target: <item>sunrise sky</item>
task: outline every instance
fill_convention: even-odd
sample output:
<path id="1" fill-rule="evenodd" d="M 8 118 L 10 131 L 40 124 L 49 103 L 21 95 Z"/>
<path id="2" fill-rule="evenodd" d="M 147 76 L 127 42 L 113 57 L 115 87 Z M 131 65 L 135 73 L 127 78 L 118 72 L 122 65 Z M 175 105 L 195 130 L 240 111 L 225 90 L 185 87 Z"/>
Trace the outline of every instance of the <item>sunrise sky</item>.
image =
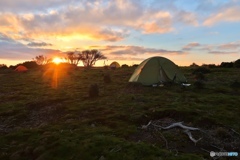
<path id="1" fill-rule="evenodd" d="M 208 64 L 234 61 L 240 58 L 240 0 L 0 0 L 0 64 L 14 65 L 18 63 L 30 60 L 38 55 L 44 55 L 50 57 L 64 55 L 64 52 L 73 50 L 98 49 L 108 57 L 107 65 L 115 60 L 123 64 L 125 63 L 130 65 L 139 63 L 146 58 L 153 56 L 162 56 L 170 59 L 177 64 L 183 66 L 189 65 L 194 62 L 200 65 L 204 63 Z M 103 65 L 103 61 L 99 61 L 96 65 Z"/>

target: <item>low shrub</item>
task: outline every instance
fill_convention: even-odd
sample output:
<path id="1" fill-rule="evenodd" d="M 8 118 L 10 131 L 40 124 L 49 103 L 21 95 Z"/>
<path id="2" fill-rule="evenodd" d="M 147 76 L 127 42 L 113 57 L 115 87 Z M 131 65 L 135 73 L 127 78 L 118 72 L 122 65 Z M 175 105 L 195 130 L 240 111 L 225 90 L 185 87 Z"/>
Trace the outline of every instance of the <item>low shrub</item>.
<path id="1" fill-rule="evenodd" d="M 111 79 L 110 74 L 107 73 L 103 75 L 103 79 L 104 83 L 108 83 L 106 84 L 111 83 Z"/>
<path id="2" fill-rule="evenodd" d="M 239 89 L 240 87 L 240 82 L 239 82 L 236 80 L 230 84 L 230 88 L 231 87 L 235 89 Z"/>
<path id="3" fill-rule="evenodd" d="M 205 75 L 201 72 L 197 72 L 195 75 L 195 79 L 198 80 L 203 81 L 201 80 L 206 80 Z"/>
<path id="4" fill-rule="evenodd" d="M 94 98 L 99 96 L 99 88 L 97 84 L 92 84 L 89 89 L 89 96 L 90 98 Z"/>
<path id="5" fill-rule="evenodd" d="M 199 89 L 203 89 L 205 86 L 205 84 L 203 80 L 196 80 L 193 85 L 197 88 Z"/>
<path id="6" fill-rule="evenodd" d="M 210 69 L 209 69 L 206 67 L 199 67 L 195 69 L 193 69 L 195 70 L 191 73 L 195 75 L 196 74 L 200 72 L 203 74 L 210 73 L 211 72 Z"/>
<path id="7" fill-rule="evenodd" d="M 120 67 L 124 68 L 128 68 L 129 66 L 126 64 L 124 64 Z"/>
<path id="8" fill-rule="evenodd" d="M 107 69 L 110 67 L 106 65 L 102 68 Z"/>

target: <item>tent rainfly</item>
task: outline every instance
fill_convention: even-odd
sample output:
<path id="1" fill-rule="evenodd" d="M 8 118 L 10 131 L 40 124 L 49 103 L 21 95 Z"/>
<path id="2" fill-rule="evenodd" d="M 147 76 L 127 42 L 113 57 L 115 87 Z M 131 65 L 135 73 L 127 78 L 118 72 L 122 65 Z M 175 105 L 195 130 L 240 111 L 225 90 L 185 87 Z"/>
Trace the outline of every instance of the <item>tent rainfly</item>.
<path id="1" fill-rule="evenodd" d="M 129 82 L 136 82 L 140 83 L 144 85 L 150 85 L 168 82 L 172 82 L 183 83 L 187 81 L 185 77 L 176 64 L 175 64 L 170 60 L 166 58 L 162 57 L 152 57 L 145 60 L 137 67 L 129 80 Z"/>
<path id="2" fill-rule="evenodd" d="M 25 66 L 21 65 L 19 65 L 15 70 L 15 71 L 20 72 L 26 72 L 28 70 Z"/>

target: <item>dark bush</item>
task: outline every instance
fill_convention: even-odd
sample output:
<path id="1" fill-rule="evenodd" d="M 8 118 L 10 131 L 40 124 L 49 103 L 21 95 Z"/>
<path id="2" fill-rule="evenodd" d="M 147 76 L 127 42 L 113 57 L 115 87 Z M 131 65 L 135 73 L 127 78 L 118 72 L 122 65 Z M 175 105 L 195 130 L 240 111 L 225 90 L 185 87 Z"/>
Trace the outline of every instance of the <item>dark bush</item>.
<path id="1" fill-rule="evenodd" d="M 111 83 L 111 79 L 110 74 L 106 73 L 103 75 L 103 79 L 104 83 L 108 83 L 106 84 Z"/>
<path id="2" fill-rule="evenodd" d="M 195 68 L 200 66 L 195 63 L 193 63 L 188 67 L 190 67 Z"/>
<path id="3" fill-rule="evenodd" d="M 234 62 L 234 67 L 240 68 L 240 59 L 239 59 Z"/>
<path id="4" fill-rule="evenodd" d="M 232 63 L 234 62 L 222 62 L 220 65 L 220 67 L 227 68 L 232 68 L 234 64 Z"/>
<path id="5" fill-rule="evenodd" d="M 124 64 L 120 67 L 124 68 L 128 68 L 129 66 L 126 64 Z"/>
<path id="6" fill-rule="evenodd" d="M 239 83 L 236 79 L 234 82 L 230 84 L 230 88 L 231 87 L 235 89 L 239 89 L 240 87 L 240 81 Z"/>
<path id="7" fill-rule="evenodd" d="M 131 66 L 133 67 L 138 67 L 139 65 L 138 64 L 134 64 L 134 65 Z"/>
<path id="8" fill-rule="evenodd" d="M 216 68 L 218 67 L 214 64 L 208 64 L 207 67 L 210 68 Z"/>
<path id="9" fill-rule="evenodd" d="M 94 98 L 99 96 L 99 88 L 97 84 L 92 84 L 89 89 L 89 96 L 90 98 Z"/>
<path id="10" fill-rule="evenodd" d="M 196 81 L 195 81 L 193 85 L 197 88 L 200 89 L 204 88 L 205 86 L 205 84 L 203 80 L 198 80 Z"/>
<path id="11" fill-rule="evenodd" d="M 34 61 L 25 61 L 27 62 L 23 62 L 22 65 L 29 69 L 37 68 L 39 65 Z"/>
<path id="12" fill-rule="evenodd" d="M 205 80 L 205 76 L 202 72 L 198 72 L 196 73 L 195 74 L 195 79 L 198 80 Z"/>
<path id="13" fill-rule="evenodd" d="M 107 69 L 110 68 L 106 65 L 105 64 L 104 69 Z"/>
<path id="14" fill-rule="evenodd" d="M 4 64 L 0 64 L 0 69 L 8 69 L 7 65 Z"/>
<path id="15" fill-rule="evenodd" d="M 196 74 L 200 72 L 203 74 L 210 73 L 210 70 L 206 67 L 199 67 L 195 69 L 194 70 L 192 73 L 192 74 Z"/>

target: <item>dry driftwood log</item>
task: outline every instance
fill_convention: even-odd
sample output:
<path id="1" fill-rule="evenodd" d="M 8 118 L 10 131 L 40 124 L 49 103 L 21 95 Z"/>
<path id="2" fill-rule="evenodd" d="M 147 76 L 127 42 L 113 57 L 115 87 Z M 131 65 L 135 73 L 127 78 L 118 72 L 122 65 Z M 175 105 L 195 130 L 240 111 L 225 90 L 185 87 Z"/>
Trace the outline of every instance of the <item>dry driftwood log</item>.
<path id="1" fill-rule="evenodd" d="M 199 138 L 197 141 L 194 137 L 193 139 L 191 132 L 188 130 L 183 131 L 188 135 L 190 140 L 194 142 L 196 146 L 196 143 L 202 139 L 203 138 Z"/>
<path id="2" fill-rule="evenodd" d="M 158 126 L 162 128 L 160 129 L 165 129 L 163 130 L 170 129 L 175 127 L 179 127 L 182 128 L 186 130 L 200 130 L 200 129 L 192 127 L 189 127 L 182 124 L 184 122 L 176 122 L 178 123 L 174 123 L 166 127 L 164 127 Z"/>
<path id="3" fill-rule="evenodd" d="M 197 141 L 196 139 L 192 137 L 192 135 L 190 131 L 200 130 L 201 129 L 197 128 L 186 126 L 182 124 L 184 122 L 177 122 L 170 125 L 166 127 L 163 127 L 159 125 L 153 124 L 152 121 L 148 121 L 150 122 L 146 125 L 142 125 L 141 129 L 149 129 L 147 128 L 151 125 L 158 128 L 166 130 L 177 127 L 179 127 L 186 130 L 184 132 L 188 135 L 189 139 L 195 143 L 196 146 L 196 143 L 202 139 L 203 138 L 199 138 Z"/>

